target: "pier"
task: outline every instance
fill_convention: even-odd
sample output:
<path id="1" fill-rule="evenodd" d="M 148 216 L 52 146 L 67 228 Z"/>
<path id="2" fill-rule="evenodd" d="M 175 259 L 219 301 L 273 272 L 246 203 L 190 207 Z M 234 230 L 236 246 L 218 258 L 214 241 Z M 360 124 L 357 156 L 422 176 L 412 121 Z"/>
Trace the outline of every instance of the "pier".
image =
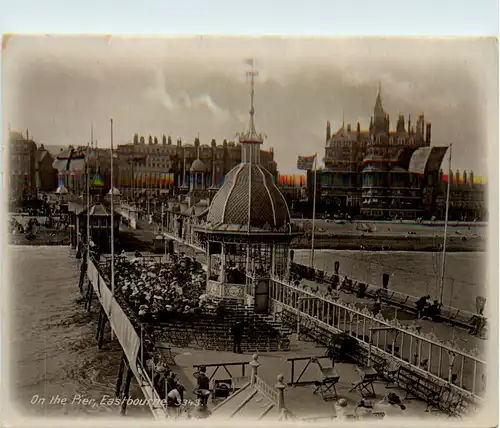
<path id="1" fill-rule="evenodd" d="M 269 283 L 269 303 L 268 314 L 262 317 L 267 321 L 288 329 L 291 342 L 288 348 L 277 348 L 274 352 L 291 354 L 287 359 L 317 357 L 324 355 L 316 346 L 327 346 L 328 337 L 340 333 L 345 333 L 352 337 L 358 345 L 356 355 L 352 355 L 352 361 L 365 367 L 372 367 L 383 377 L 389 376 L 397 387 L 407 395 L 411 394 L 428 404 L 430 396 L 447 393 L 448 412 L 460 414 L 476 408 L 482 402 L 484 393 L 483 376 L 486 372 L 486 362 L 474 355 L 454 348 L 452 343 L 447 343 L 419 334 L 418 330 L 400 324 L 395 320 L 390 321 L 375 317 L 365 310 L 359 310 L 349 303 L 328 300 L 274 277 Z M 96 337 L 98 345 L 102 344 L 104 325 L 109 325 L 124 351 L 123 359 L 117 381 L 116 397 L 127 398 L 131 377 L 135 377 L 146 399 L 152 403 L 150 409 L 155 419 L 160 420 L 168 418 L 168 411 L 154 388 L 152 380 L 154 367 L 147 367 L 146 360 L 151 359 L 168 367 L 172 364 L 159 349 L 165 342 L 157 342 L 145 331 L 150 331 L 125 303 L 111 293 L 107 272 L 106 261 L 100 262 L 89 259 L 86 269 L 88 289 L 82 283 L 82 290 L 86 295 L 89 306 L 94 295 L 100 303 L 99 323 Z M 195 331 L 191 332 L 195 343 L 169 341 L 167 354 L 183 353 L 188 346 L 192 355 L 198 348 L 205 358 L 196 360 L 198 365 L 206 362 L 210 347 Z M 231 345 L 229 341 L 212 348 L 215 353 L 211 362 L 221 368 L 235 359 L 228 353 Z M 299 368 L 293 369 L 294 365 L 273 366 L 285 372 L 288 384 L 296 384 Z M 262 347 L 257 343 L 247 348 L 247 352 L 259 351 L 261 360 L 267 361 L 266 355 L 269 351 L 269 343 L 264 343 Z M 246 297 L 255 296 L 256 279 L 248 276 L 243 290 Z M 309 341 L 319 344 L 304 352 L 304 345 Z M 183 360 L 196 362 L 193 358 L 182 355 Z M 397 367 L 390 375 L 388 367 Z M 271 381 L 272 375 L 268 373 L 265 380 Z M 170 340 L 174 330 L 169 325 Z M 241 356 L 239 362 L 233 366 L 242 367 Z M 300 341 L 302 352 L 296 347 Z M 290 351 L 293 347 L 297 351 L 293 355 Z M 125 413 L 126 401 L 121 410 Z M 290 398 L 290 403 L 300 400 Z M 315 407 L 322 407 L 318 401 Z"/>

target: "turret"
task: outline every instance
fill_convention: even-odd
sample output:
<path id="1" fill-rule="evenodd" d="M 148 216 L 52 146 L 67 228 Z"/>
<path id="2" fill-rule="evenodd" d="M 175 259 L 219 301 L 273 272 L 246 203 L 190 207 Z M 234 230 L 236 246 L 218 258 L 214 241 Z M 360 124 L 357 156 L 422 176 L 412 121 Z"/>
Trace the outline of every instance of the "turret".
<path id="1" fill-rule="evenodd" d="M 139 142 L 140 140 L 140 144 L 145 144 L 145 140 L 144 136 L 141 136 Z"/>
<path id="2" fill-rule="evenodd" d="M 347 132 L 349 132 L 350 134 L 351 130 L 351 124 L 347 124 Z"/>
<path id="3" fill-rule="evenodd" d="M 158 143 L 158 139 L 155 135 L 154 140 L 154 144 L 157 145 Z"/>
<path id="4" fill-rule="evenodd" d="M 457 185 L 460 184 L 460 172 L 458 169 L 455 173 L 455 181 Z"/>
<path id="5" fill-rule="evenodd" d="M 149 145 L 152 145 L 153 143 L 153 139 L 151 135 L 149 135 L 148 141 Z"/>
<path id="6" fill-rule="evenodd" d="M 167 143 L 169 145 L 173 144 L 172 143 L 172 141 L 171 136 L 168 136 Z"/>
<path id="7" fill-rule="evenodd" d="M 398 132 L 405 132 L 405 124 L 404 117 L 403 115 L 399 115 L 396 130 Z"/>
<path id="8" fill-rule="evenodd" d="M 425 138 L 426 146 L 430 146 L 431 144 L 431 123 L 429 122 L 427 122 L 426 127 L 426 133 Z"/>
<path id="9" fill-rule="evenodd" d="M 139 143 L 139 137 L 137 133 L 135 133 L 133 139 L 133 144 L 136 145 Z"/>
<path id="10" fill-rule="evenodd" d="M 469 173 L 469 177 L 471 187 L 473 184 L 474 186 L 474 175 L 473 171 L 471 171 Z"/>
<path id="11" fill-rule="evenodd" d="M 463 184 L 468 184 L 467 178 L 468 179 L 467 175 L 467 171 L 465 169 L 463 172 Z"/>
<path id="12" fill-rule="evenodd" d="M 411 121 L 411 116 L 409 113 L 408 120 L 408 132 L 410 133 L 412 132 Z"/>
<path id="13" fill-rule="evenodd" d="M 163 134 L 162 139 L 162 144 L 165 145 L 167 144 L 167 139 L 165 135 L 166 134 Z"/>
<path id="14" fill-rule="evenodd" d="M 418 138 L 424 140 L 425 136 L 424 135 L 424 125 L 425 127 L 424 120 L 424 115 L 422 114 L 420 115 L 419 115 L 417 123 L 416 132 Z"/>
<path id="15" fill-rule="evenodd" d="M 327 121 L 326 132 L 326 142 L 329 142 L 331 138 L 331 126 L 330 121 Z"/>

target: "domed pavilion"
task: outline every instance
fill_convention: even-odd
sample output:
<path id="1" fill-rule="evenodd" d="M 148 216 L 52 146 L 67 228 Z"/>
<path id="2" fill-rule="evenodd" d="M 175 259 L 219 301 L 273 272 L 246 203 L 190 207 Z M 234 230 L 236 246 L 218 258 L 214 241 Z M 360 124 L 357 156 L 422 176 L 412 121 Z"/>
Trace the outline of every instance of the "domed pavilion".
<path id="1" fill-rule="evenodd" d="M 242 152 L 242 162 L 231 170 L 226 176 L 224 183 L 211 202 L 205 223 L 193 229 L 199 240 L 205 244 L 208 270 L 207 275 L 207 294 L 216 297 L 256 303 L 256 311 L 266 312 L 267 308 L 267 290 L 270 276 L 283 276 L 288 268 L 289 249 L 291 240 L 300 234 L 292 230 L 290 213 L 284 197 L 274 182 L 272 174 L 260 164 L 260 148 L 265 138 L 256 131 L 254 121 L 254 77 L 256 73 L 252 71 L 249 75 L 251 79 L 251 98 L 250 121 L 248 131 L 238 134 Z"/>

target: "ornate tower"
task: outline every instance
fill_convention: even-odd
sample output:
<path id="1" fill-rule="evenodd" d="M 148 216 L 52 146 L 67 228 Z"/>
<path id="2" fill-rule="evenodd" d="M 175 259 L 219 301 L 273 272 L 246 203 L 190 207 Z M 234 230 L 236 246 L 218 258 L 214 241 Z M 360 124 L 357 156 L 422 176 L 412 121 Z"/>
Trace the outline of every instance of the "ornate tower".
<path id="1" fill-rule="evenodd" d="M 265 137 L 261 134 L 257 133 L 255 126 L 254 117 L 255 112 L 254 105 L 254 79 L 259 73 L 254 69 L 253 60 L 251 64 L 252 70 L 246 73 L 246 76 L 250 78 L 251 85 L 250 102 L 251 106 L 249 111 L 250 117 L 249 126 L 247 131 L 238 134 L 242 152 L 241 158 L 243 163 L 256 164 L 260 164 L 260 147 L 263 143 Z"/>
<path id="2" fill-rule="evenodd" d="M 388 117 L 382 106 L 381 91 L 381 86 L 379 82 L 379 87 L 377 96 L 374 108 L 374 134 L 383 133 L 387 132 Z"/>

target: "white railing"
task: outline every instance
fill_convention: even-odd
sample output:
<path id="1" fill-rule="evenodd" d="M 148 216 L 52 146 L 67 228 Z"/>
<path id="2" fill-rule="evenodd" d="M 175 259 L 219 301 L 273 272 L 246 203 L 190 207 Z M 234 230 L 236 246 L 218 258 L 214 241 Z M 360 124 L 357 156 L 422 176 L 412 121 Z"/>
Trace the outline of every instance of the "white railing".
<path id="1" fill-rule="evenodd" d="M 394 358 L 404 365 L 409 366 L 414 370 L 440 383 L 448 383 L 461 393 L 480 400 L 484 391 L 480 384 L 487 371 L 487 363 L 477 356 L 479 350 L 466 351 L 457 348 L 454 342 L 440 342 L 433 333 L 421 334 L 415 325 L 405 326 L 401 325 L 398 320 L 385 320 L 381 315 L 373 316 L 366 307 L 362 310 L 340 300 L 334 301 L 297 287 L 278 279 L 272 279 L 270 287 L 270 300 L 279 306 L 285 307 L 289 311 L 334 333 L 345 332 L 356 338 L 362 346 L 367 347 L 369 342 L 370 329 L 384 327 L 389 329 L 373 332 L 372 349 L 386 357 Z"/>
<path id="2" fill-rule="evenodd" d="M 279 395 L 277 391 L 276 392 L 276 388 L 269 385 L 258 376 L 256 374 L 255 379 L 255 383 L 254 385 L 257 390 L 268 398 L 276 405 L 278 405 Z"/>
<path id="3" fill-rule="evenodd" d="M 153 384 L 152 380 L 148 375 L 143 362 L 139 356 L 139 351 L 141 347 L 141 340 L 134 327 L 116 299 L 112 296 L 109 288 L 107 279 L 102 276 L 99 271 L 94 260 L 90 259 L 87 266 L 87 274 L 90 282 L 104 310 L 109 321 L 110 325 L 123 349 L 129 365 L 146 397 L 149 406 L 153 414 L 156 419 L 164 419 L 167 415 L 167 410 L 165 404 L 160 398 Z M 161 413 L 157 413 L 159 409 Z"/>
<path id="4" fill-rule="evenodd" d="M 461 321 L 465 323 L 474 317 L 486 319 L 485 317 L 473 312 L 443 304 L 441 307 L 441 312 L 452 320 L 456 319 L 461 316 Z M 415 307 L 415 304 L 419 297 L 407 294 L 391 289 L 384 289 L 384 297 L 389 300 L 393 298 L 399 298 L 401 304 L 404 304 Z M 366 292 L 368 294 L 373 294 L 378 290 L 383 290 L 382 287 L 367 283 L 367 282 L 345 275 L 339 274 L 339 281 L 341 282 L 345 279 L 349 279 L 358 284 L 363 283 L 367 285 Z M 319 272 L 323 272 L 325 280 L 335 273 L 315 269 L 315 273 Z M 302 266 L 308 268 L 308 266 L 298 263 L 294 263 L 298 266 Z"/>

